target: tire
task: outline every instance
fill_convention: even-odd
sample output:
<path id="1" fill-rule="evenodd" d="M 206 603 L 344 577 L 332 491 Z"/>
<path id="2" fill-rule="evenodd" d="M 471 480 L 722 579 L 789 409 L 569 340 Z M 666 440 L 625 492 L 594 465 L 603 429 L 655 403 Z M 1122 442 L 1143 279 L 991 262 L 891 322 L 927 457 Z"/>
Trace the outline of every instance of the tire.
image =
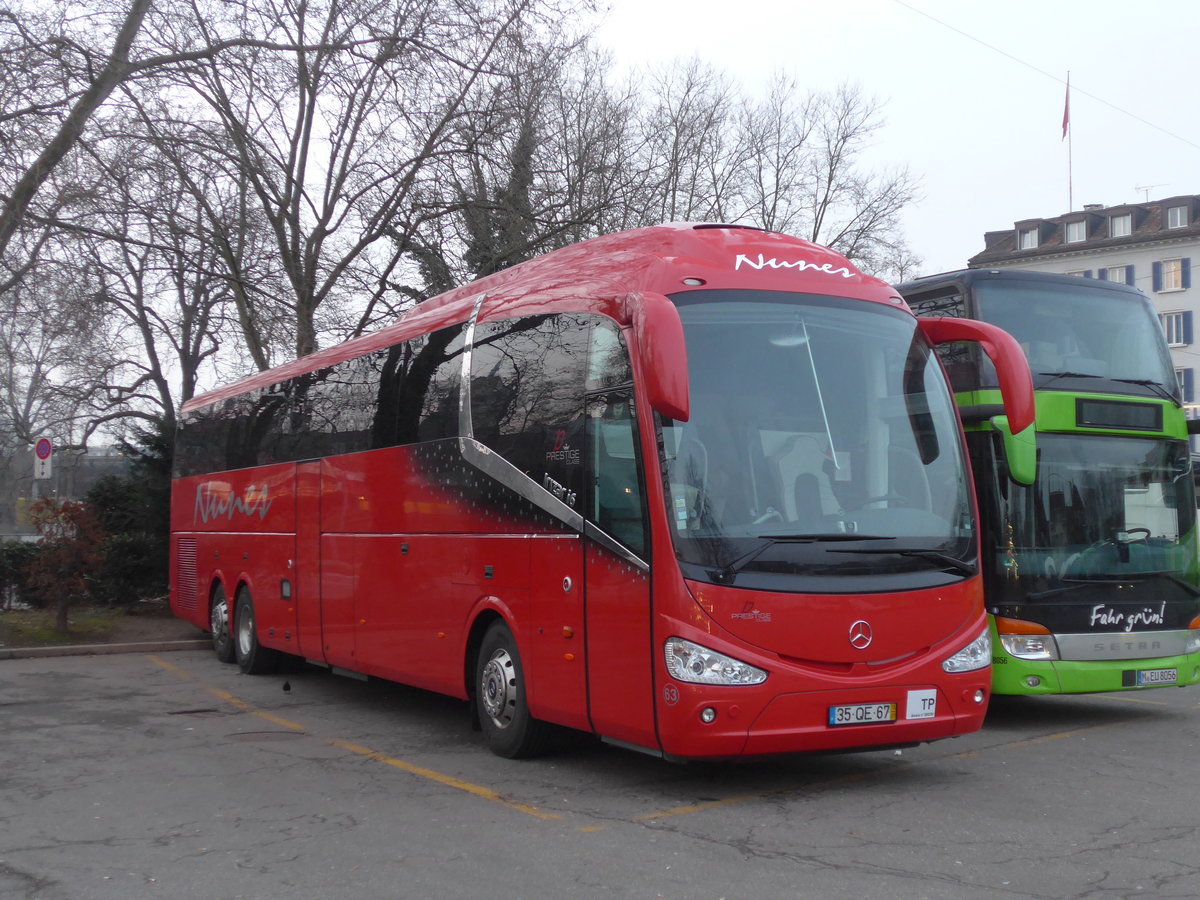
<path id="1" fill-rule="evenodd" d="M 481 644 L 475 668 L 476 702 L 480 724 L 490 749 L 498 756 L 511 759 L 532 757 L 544 751 L 549 741 L 550 725 L 531 717 L 526 700 L 523 669 L 512 633 L 504 623 L 498 621 L 489 626 Z"/>
<path id="2" fill-rule="evenodd" d="M 258 643 L 255 616 L 251 596 L 247 587 L 243 586 L 238 589 L 235 603 L 233 641 L 237 663 L 244 674 L 265 674 L 275 671 L 279 665 L 280 655 L 277 651 L 263 647 Z"/>
<path id="3" fill-rule="evenodd" d="M 229 604 L 223 586 L 218 584 L 213 593 L 210 606 L 210 629 L 214 653 L 219 661 L 223 663 L 234 663 L 236 658 L 233 638 L 230 627 Z"/>

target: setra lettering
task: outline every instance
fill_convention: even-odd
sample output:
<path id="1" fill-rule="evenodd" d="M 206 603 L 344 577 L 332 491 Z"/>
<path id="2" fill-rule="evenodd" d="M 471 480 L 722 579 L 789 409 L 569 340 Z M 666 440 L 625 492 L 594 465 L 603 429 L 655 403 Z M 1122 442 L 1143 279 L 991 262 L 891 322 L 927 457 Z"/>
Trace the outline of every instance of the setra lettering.
<path id="1" fill-rule="evenodd" d="M 1152 651 L 1162 651 L 1161 641 L 1155 640 L 1132 640 L 1128 641 L 1112 641 L 1096 642 L 1093 646 L 1093 653 L 1111 655 L 1115 657 L 1119 654 L 1127 654 L 1135 651 L 1144 654 L 1148 654 Z"/>

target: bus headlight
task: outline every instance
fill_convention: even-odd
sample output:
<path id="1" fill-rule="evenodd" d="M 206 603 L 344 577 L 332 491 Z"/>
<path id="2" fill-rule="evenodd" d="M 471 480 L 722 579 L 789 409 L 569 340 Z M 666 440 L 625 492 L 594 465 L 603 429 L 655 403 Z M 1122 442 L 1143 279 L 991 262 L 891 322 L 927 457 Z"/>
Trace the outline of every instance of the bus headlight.
<path id="1" fill-rule="evenodd" d="M 969 672 L 988 667 L 991 663 L 992 648 L 990 634 L 986 629 L 976 639 L 942 662 L 942 669 L 948 673 L 956 673 Z"/>
<path id="2" fill-rule="evenodd" d="M 665 663 L 671 676 L 680 681 L 716 685 L 752 685 L 762 683 L 767 678 L 767 672 L 723 654 L 679 637 L 671 637 L 664 644 Z"/>
<path id="3" fill-rule="evenodd" d="M 1049 634 L 1000 634 L 999 638 L 1002 646 L 1009 655 L 1020 659 L 1037 661 L 1058 660 L 1059 656 L 1056 642 L 1053 636 Z"/>

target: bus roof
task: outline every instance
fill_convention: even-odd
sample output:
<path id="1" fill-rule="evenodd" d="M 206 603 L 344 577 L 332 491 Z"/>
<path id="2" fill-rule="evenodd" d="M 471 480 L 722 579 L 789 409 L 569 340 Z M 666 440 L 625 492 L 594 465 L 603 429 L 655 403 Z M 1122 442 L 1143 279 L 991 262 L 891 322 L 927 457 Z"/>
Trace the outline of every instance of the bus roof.
<path id="1" fill-rule="evenodd" d="M 671 294 L 689 290 L 735 288 L 829 294 L 908 308 L 896 290 L 879 279 L 865 275 L 839 253 L 801 239 L 748 226 L 708 223 L 671 223 L 600 236 L 555 250 L 419 303 L 391 325 L 200 395 L 184 404 L 184 412 L 337 363 L 413 337 L 468 320 L 482 294 L 479 321 L 551 312 L 588 311 L 608 315 L 623 325 L 629 324 L 640 292 Z"/>
<path id="2" fill-rule="evenodd" d="M 983 268 L 962 269 L 921 277 L 895 285 L 896 289 L 906 296 L 918 291 L 926 291 L 944 286 L 954 285 L 969 289 L 978 281 L 1018 281 L 1051 284 L 1063 284 L 1146 296 L 1139 289 L 1122 283 L 1065 274 L 1019 269 Z"/>

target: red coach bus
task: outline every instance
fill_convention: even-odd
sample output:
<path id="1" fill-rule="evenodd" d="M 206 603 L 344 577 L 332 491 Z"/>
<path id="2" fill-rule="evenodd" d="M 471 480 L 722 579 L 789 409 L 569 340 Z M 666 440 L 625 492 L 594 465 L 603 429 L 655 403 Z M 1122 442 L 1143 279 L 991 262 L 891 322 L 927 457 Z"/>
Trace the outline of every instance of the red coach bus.
<path id="1" fill-rule="evenodd" d="M 963 319 L 920 324 L 897 293 L 828 250 L 784 235 L 728 225 L 667 225 L 611 235 L 564 248 L 422 303 L 389 327 L 190 400 L 182 409 L 173 489 L 172 604 L 176 614 L 211 632 L 216 655 L 250 673 L 268 671 L 285 655 L 469 699 L 492 750 L 512 758 L 542 750 L 552 722 L 671 759 L 914 744 L 979 729 L 990 689 L 990 644 L 982 600 L 974 502 L 958 419 L 932 341 L 979 340 L 996 361 L 1013 432 L 1033 421 L 1032 389 L 1021 349 L 1000 329 Z"/>

